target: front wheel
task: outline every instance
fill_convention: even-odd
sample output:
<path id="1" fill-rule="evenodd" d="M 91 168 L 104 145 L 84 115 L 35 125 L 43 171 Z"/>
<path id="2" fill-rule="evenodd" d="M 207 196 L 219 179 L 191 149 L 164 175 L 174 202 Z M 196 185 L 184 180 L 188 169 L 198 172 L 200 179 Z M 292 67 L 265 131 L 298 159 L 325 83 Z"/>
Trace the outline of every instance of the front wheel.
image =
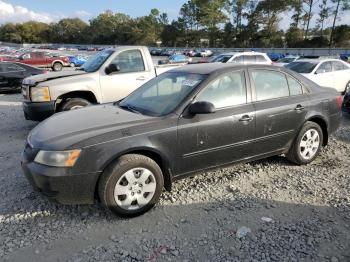
<path id="1" fill-rule="evenodd" d="M 323 141 L 323 133 L 321 127 L 317 124 L 313 122 L 306 122 L 293 143 L 287 155 L 288 160 L 297 164 L 302 165 L 307 164 L 311 162 L 316 158 L 320 151 L 322 147 Z"/>
<path id="2" fill-rule="evenodd" d="M 113 164 L 105 170 L 99 182 L 98 192 L 102 204 L 116 214 L 120 216 L 124 216 L 129 217 L 141 215 L 149 210 L 157 203 L 163 189 L 164 183 L 162 172 L 157 163 L 151 159 L 145 156 L 137 154 L 128 154 L 121 157 Z"/>
<path id="3" fill-rule="evenodd" d="M 59 112 L 60 111 L 66 111 L 78 109 L 88 106 L 91 104 L 88 100 L 81 98 L 71 98 L 64 102 L 60 108 Z"/>
<path id="4" fill-rule="evenodd" d="M 62 71 L 63 65 L 61 63 L 57 62 L 55 63 L 54 63 L 52 68 L 54 72 L 55 71 Z"/>

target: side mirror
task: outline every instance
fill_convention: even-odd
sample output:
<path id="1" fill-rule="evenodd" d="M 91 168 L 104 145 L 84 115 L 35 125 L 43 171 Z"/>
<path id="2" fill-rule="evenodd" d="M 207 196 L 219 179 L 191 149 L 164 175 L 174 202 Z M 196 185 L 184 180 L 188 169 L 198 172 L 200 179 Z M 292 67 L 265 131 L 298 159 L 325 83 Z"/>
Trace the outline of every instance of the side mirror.
<path id="1" fill-rule="evenodd" d="M 106 74 L 108 75 L 112 73 L 120 71 L 120 69 L 119 65 L 115 64 L 112 64 L 108 65 L 105 69 Z"/>
<path id="2" fill-rule="evenodd" d="M 201 102 L 196 102 L 190 105 L 189 108 L 189 113 L 193 115 L 200 114 L 208 114 L 215 113 L 215 107 L 212 103 L 204 101 L 199 101 Z"/>

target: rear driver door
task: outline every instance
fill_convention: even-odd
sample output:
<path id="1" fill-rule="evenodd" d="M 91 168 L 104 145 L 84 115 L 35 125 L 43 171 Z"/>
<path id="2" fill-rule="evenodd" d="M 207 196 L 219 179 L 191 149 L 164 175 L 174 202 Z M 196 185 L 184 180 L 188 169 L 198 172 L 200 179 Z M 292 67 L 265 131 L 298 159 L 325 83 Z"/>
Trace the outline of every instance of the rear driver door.
<path id="1" fill-rule="evenodd" d="M 305 121 L 305 117 L 309 106 L 309 101 L 307 93 L 297 79 L 289 75 L 279 71 L 260 69 L 249 70 L 253 88 L 253 96 L 256 113 L 256 138 L 255 136 L 256 145 L 253 152 L 255 156 L 260 156 L 284 150 L 294 138 L 297 133 Z"/>

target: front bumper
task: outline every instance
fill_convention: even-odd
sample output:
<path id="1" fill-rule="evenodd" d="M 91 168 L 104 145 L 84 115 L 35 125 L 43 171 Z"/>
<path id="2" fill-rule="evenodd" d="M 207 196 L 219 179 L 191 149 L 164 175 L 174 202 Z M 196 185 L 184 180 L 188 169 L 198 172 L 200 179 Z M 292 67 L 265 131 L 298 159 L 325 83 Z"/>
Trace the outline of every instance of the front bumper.
<path id="1" fill-rule="evenodd" d="M 23 105 L 23 109 L 26 120 L 41 121 L 49 117 L 54 114 L 55 110 L 55 101 L 43 102 L 36 102 L 24 101 L 22 105 Z"/>
<path id="2" fill-rule="evenodd" d="M 72 174 L 72 168 L 60 168 L 47 166 L 38 164 L 33 161 L 39 150 L 33 149 L 27 144 L 22 156 L 21 164 L 24 174 L 34 189 L 49 198 L 63 204 L 90 204 L 94 203 L 95 195 L 94 197 L 96 184 L 100 173 L 78 174 Z"/>

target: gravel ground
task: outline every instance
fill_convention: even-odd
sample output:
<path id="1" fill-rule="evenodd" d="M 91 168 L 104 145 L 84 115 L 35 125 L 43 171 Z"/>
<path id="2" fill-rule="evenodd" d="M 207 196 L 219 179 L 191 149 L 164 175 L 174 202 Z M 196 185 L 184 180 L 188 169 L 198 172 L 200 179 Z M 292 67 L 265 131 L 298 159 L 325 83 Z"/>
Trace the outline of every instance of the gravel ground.
<path id="1" fill-rule="evenodd" d="M 131 219 L 122 219 L 114 216 L 97 204 L 90 206 L 64 206 L 50 202 L 33 191 L 20 171 L 20 155 L 26 135 L 37 123 L 24 120 L 19 95 L 15 94 L 0 95 L 0 253 L 0 261 L 200 261 L 350 261 L 350 178 L 349 174 L 350 154 L 350 117 L 344 118 L 342 126 L 330 140 L 330 144 L 312 164 L 301 167 L 290 164 L 282 157 L 275 157 L 253 163 L 237 165 L 202 174 L 176 182 L 171 193 L 164 192 L 160 202 L 155 208 L 143 216 Z"/>

